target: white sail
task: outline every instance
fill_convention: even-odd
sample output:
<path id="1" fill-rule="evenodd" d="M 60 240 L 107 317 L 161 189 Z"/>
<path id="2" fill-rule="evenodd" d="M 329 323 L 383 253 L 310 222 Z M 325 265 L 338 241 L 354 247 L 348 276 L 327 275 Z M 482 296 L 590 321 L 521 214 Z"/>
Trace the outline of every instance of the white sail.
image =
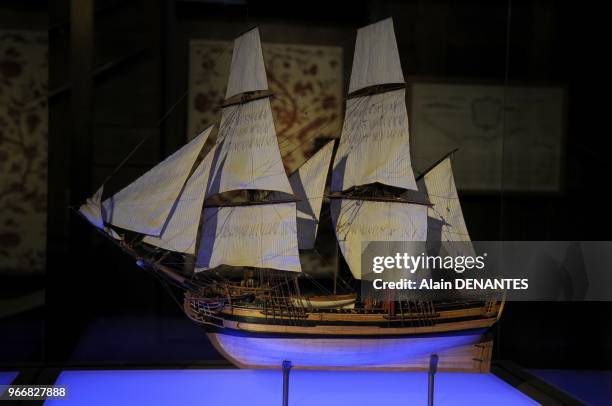
<path id="1" fill-rule="evenodd" d="M 470 238 L 463 215 L 452 171 L 450 156 L 447 157 L 427 172 L 418 182 L 419 190 L 427 194 L 433 206 L 428 208 L 428 241 L 454 242 L 459 241 L 470 242 Z M 473 255 L 473 249 L 471 244 L 442 244 L 448 254 L 455 255 Z"/>
<path id="2" fill-rule="evenodd" d="M 315 240 L 318 227 L 325 186 L 334 145 L 333 141 L 328 143 L 309 159 L 295 172 L 289 178 L 294 196 L 298 199 L 297 206 L 297 221 L 298 243 L 300 249 L 310 249 L 314 248 Z M 271 195 L 271 199 L 283 199 L 282 193 L 275 193 Z"/>
<path id="3" fill-rule="evenodd" d="M 267 97 L 242 104 L 234 104 L 223 109 L 220 127 L 217 142 L 217 151 L 213 161 L 212 177 L 208 187 L 208 196 L 229 191 L 246 189 L 280 191 L 291 194 L 291 188 L 282 161 L 276 136 L 270 103 Z"/>
<path id="4" fill-rule="evenodd" d="M 230 72 L 226 95 L 226 99 L 241 93 L 260 90 L 267 90 L 268 86 L 261 45 L 258 27 L 254 28 L 235 39 Z"/>
<path id="5" fill-rule="evenodd" d="M 101 198 L 103 191 L 103 186 L 101 186 L 94 195 L 86 200 L 86 203 L 80 206 L 79 211 L 89 222 L 97 228 L 102 230 L 114 238 L 120 241 L 121 237 L 113 230 L 104 224 L 104 216 L 101 202 Z"/>
<path id="6" fill-rule="evenodd" d="M 276 204 L 262 204 L 227 207 L 205 207 L 195 271 L 201 271 L 223 265 L 245 267 L 243 266 L 301 272 L 297 238 L 296 215 L 296 203 L 278 203 Z"/>
<path id="7" fill-rule="evenodd" d="M 202 161 L 188 180 L 169 216 L 169 218 L 159 237 L 151 236 L 145 236 L 143 241 L 149 244 L 168 250 L 190 254 L 195 254 L 197 234 L 204 203 L 206 187 L 209 177 L 212 160 L 215 150 L 213 148 Z"/>
<path id="8" fill-rule="evenodd" d="M 344 199 L 332 199 L 330 208 L 337 239 L 342 253 L 355 279 L 362 279 L 361 261 L 364 244 L 373 241 L 426 241 L 427 235 L 427 206 L 407 203 L 388 202 Z"/>
<path id="9" fill-rule="evenodd" d="M 394 31 L 392 18 L 388 18 L 377 23 L 369 25 L 358 30 L 350 82 L 349 89 L 349 93 L 371 86 L 385 84 L 404 83 L 404 79 L 400 62 L 399 54 Z"/>
<path id="10" fill-rule="evenodd" d="M 159 236 L 199 154 L 211 131 L 212 126 L 205 130 L 194 139 L 116 194 L 103 202 L 104 209 L 109 223 L 116 226 L 148 235 Z"/>
<path id="11" fill-rule="evenodd" d="M 339 146 L 334 162 L 331 190 L 335 192 L 344 191 L 352 187 L 378 182 L 387 185 L 413 190 L 417 189 L 411 164 L 410 153 L 408 119 L 405 101 L 405 89 L 401 89 L 367 96 L 349 99 L 347 103 L 346 114 Z"/>

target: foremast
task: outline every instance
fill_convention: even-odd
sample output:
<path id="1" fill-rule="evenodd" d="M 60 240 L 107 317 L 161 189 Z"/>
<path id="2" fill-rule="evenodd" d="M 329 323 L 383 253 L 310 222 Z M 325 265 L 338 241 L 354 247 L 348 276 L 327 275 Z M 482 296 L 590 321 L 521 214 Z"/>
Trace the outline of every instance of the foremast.
<path id="1" fill-rule="evenodd" d="M 173 253 L 195 257 L 195 272 L 209 271 L 225 266 L 253 269 L 300 272 L 299 249 L 313 248 L 319 221 L 324 189 L 334 144 L 329 142 L 290 177 L 286 175 L 280 154 L 270 105 L 267 81 L 258 28 L 245 32 L 235 40 L 230 75 L 216 144 L 203 155 L 204 147 L 212 131 L 212 125 L 190 142 L 117 193 L 101 202 L 103 186 L 80 209 L 80 213 L 107 235 L 118 241 L 122 248 L 144 263 L 162 268 L 162 259 Z M 142 256 L 135 247 L 145 247 Z M 122 238 L 129 233 L 129 241 Z M 164 268 L 166 275 L 172 269 Z"/>
<path id="2" fill-rule="evenodd" d="M 297 272 L 301 272 L 298 247 L 296 201 L 282 162 L 271 110 L 268 86 L 258 28 L 254 28 L 235 39 L 229 78 L 219 131 L 212 155 L 212 163 L 206 191 L 208 203 L 217 198 L 217 203 L 205 204 L 202 216 L 200 237 L 195 266 L 195 272 L 204 272 L 221 266 L 242 267 Z M 283 193 L 285 199 L 269 199 L 269 192 Z M 241 191 L 249 195 L 246 201 L 237 201 L 230 196 L 240 196 Z M 230 197 L 221 199 L 224 195 Z"/>

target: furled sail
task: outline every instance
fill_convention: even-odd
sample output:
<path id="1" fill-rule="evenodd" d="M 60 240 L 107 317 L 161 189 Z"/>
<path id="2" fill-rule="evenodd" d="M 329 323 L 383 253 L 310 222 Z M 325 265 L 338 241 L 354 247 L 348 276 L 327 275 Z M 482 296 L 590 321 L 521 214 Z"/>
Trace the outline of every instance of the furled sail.
<path id="1" fill-rule="evenodd" d="M 114 238 L 120 241 L 121 237 L 113 230 L 104 224 L 104 216 L 101 201 L 103 190 L 103 186 L 101 186 L 94 195 L 86 200 L 86 203 L 80 206 L 79 211 L 89 222 L 97 228 L 102 230 Z"/>
<path id="2" fill-rule="evenodd" d="M 447 255 L 474 255 L 471 243 L 461 244 L 444 244 L 444 242 L 471 242 L 463 215 L 452 171 L 450 156 L 447 156 L 422 176 L 418 181 L 418 186 L 420 191 L 427 194 L 433 206 L 428 208 L 427 230 L 428 242 L 442 242 L 441 247 L 445 249 Z"/>
<path id="3" fill-rule="evenodd" d="M 418 204 L 347 199 L 331 199 L 331 214 L 335 229 L 337 239 L 342 253 L 353 275 L 357 280 L 362 278 L 361 260 L 362 256 L 362 243 L 373 241 L 426 241 L 427 235 L 427 206 Z"/>
<path id="4" fill-rule="evenodd" d="M 200 152 L 204 145 L 213 127 L 209 127 L 187 144 L 113 196 L 103 202 L 103 206 L 107 217 L 107 222 L 116 226 L 148 235 L 159 236 Z"/>
<path id="5" fill-rule="evenodd" d="M 208 196 L 234 190 L 243 190 L 247 189 L 279 191 L 291 194 L 291 188 L 283 164 L 276 136 L 271 108 L 268 98 L 262 98 L 241 104 L 234 104 L 223 109 L 220 127 L 217 140 L 217 150 L 214 158 L 211 179 L 208 185 Z"/>
<path id="6" fill-rule="evenodd" d="M 411 164 L 410 153 L 408 119 L 405 102 L 405 88 L 362 97 L 352 98 L 347 101 L 346 114 L 339 146 L 334 162 L 331 190 L 335 192 L 342 192 L 352 187 L 378 182 L 386 185 L 415 190 L 417 189 Z"/>
<path id="7" fill-rule="evenodd" d="M 392 18 L 388 18 L 377 23 L 369 25 L 358 30 L 350 82 L 349 89 L 349 93 L 368 87 L 377 85 L 405 83 L 400 62 L 399 54 L 394 31 Z"/>
<path id="8" fill-rule="evenodd" d="M 212 149 L 200 163 L 187 181 L 185 187 L 178 198 L 169 216 L 168 220 L 159 237 L 151 236 L 147 236 L 142 240 L 149 244 L 168 250 L 190 254 L 195 254 L 195 251 L 199 222 L 203 209 L 203 205 L 205 197 L 206 185 L 208 181 L 214 148 Z"/>
<path id="9" fill-rule="evenodd" d="M 294 196 L 298 199 L 297 206 L 297 221 L 298 243 L 300 249 L 312 249 L 314 247 L 319 221 L 325 186 L 334 145 L 334 140 L 328 143 L 309 159 L 295 172 L 289 178 Z M 276 192 L 271 195 L 271 199 L 282 199 L 284 195 Z"/>
<path id="10" fill-rule="evenodd" d="M 203 214 L 200 239 L 195 271 L 202 271 L 222 265 L 242 267 L 247 266 L 261 268 L 300 272 L 301 268 L 299 258 L 296 222 L 296 203 L 261 204 L 227 207 L 206 207 Z"/>
<path id="11" fill-rule="evenodd" d="M 268 85 L 267 80 L 258 28 L 254 28 L 235 39 L 230 72 L 226 94 L 226 99 L 241 93 L 268 89 Z"/>

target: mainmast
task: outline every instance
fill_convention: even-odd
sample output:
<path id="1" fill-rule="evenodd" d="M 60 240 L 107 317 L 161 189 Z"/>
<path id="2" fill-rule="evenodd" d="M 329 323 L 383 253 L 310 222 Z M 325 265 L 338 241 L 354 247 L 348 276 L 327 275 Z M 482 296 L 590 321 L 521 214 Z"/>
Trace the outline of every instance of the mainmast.
<path id="1" fill-rule="evenodd" d="M 208 196 L 238 190 L 267 190 L 284 192 L 291 195 L 292 191 L 283 165 L 275 130 L 270 102 L 265 69 L 258 28 L 254 28 L 235 39 L 225 105 L 223 108 L 217 142 L 217 150 L 215 154 L 208 190 Z"/>
<path id="2" fill-rule="evenodd" d="M 235 39 L 227 92 L 207 186 L 207 199 L 232 191 L 248 191 L 252 198 L 247 202 L 231 202 L 221 205 L 205 206 L 202 217 L 199 248 L 197 254 L 196 271 L 203 271 L 223 265 L 301 272 L 298 247 L 295 198 L 284 168 L 279 148 L 270 105 L 267 80 L 258 29 L 254 28 Z M 287 194 L 289 198 L 282 201 L 260 197 L 271 191 Z"/>
<path id="3" fill-rule="evenodd" d="M 358 30 L 344 123 L 339 146 L 334 163 L 332 177 L 331 213 L 340 248 L 355 278 L 362 279 L 361 261 L 362 243 L 372 241 L 425 241 L 427 237 L 427 199 L 416 199 L 406 197 L 419 194 L 411 165 L 410 154 L 408 119 L 405 101 L 405 85 L 392 20 L 389 18 Z"/>
<path id="4" fill-rule="evenodd" d="M 335 158 L 331 192 L 343 192 L 353 187 L 378 183 L 399 188 L 417 190 L 411 164 L 409 140 L 408 119 L 405 101 L 405 85 L 391 19 L 389 18 L 358 30 L 344 123 L 339 147 Z"/>

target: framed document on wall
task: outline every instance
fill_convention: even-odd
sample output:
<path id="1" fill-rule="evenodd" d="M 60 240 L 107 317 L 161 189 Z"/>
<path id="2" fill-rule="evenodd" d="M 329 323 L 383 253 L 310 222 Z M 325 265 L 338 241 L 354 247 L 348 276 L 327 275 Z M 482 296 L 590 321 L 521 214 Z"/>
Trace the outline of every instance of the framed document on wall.
<path id="1" fill-rule="evenodd" d="M 458 148 L 453 160 L 453 167 L 458 187 L 466 191 L 558 192 L 561 188 L 565 136 L 565 89 L 561 87 L 539 86 L 513 86 L 415 81 L 410 84 L 411 135 L 414 167 L 423 170 L 449 151 Z"/>

